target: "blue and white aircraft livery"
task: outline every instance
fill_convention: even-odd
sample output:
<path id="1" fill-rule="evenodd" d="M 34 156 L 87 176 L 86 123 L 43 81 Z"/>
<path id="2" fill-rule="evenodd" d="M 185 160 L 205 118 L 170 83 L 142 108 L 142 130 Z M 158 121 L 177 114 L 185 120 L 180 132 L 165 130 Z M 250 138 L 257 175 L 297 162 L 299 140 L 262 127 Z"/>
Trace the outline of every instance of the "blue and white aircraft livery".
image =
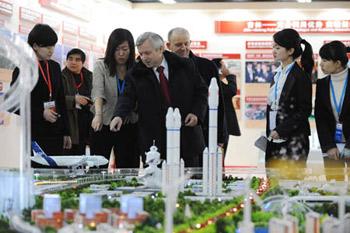
<path id="1" fill-rule="evenodd" d="M 31 156 L 31 160 L 39 164 L 51 167 L 62 167 L 75 168 L 83 166 L 94 167 L 98 167 L 106 164 L 109 162 L 105 157 L 98 155 L 75 155 L 53 156 L 48 156 L 42 149 L 38 144 L 37 142 L 33 141 L 32 142 L 32 148 L 34 155 L 35 156 Z"/>

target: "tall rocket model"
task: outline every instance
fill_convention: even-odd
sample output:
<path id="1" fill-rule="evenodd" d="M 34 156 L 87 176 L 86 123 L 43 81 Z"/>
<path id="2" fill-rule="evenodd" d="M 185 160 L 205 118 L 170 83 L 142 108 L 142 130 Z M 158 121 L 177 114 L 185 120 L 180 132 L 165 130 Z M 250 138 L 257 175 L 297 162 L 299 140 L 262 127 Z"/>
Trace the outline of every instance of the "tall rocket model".
<path id="1" fill-rule="evenodd" d="M 212 78 L 210 83 L 209 90 L 208 100 L 209 110 L 209 134 L 208 147 L 210 148 L 205 148 L 203 155 L 203 194 L 209 196 L 214 196 L 222 194 L 222 154 L 221 150 L 217 145 L 217 120 L 219 97 L 219 90 L 216 78 Z"/>
<path id="2" fill-rule="evenodd" d="M 181 116 L 178 108 L 172 109 L 174 108 L 169 107 L 166 117 L 167 143 L 167 156 L 166 161 L 163 162 L 162 167 L 162 185 L 163 189 L 168 186 L 173 182 L 179 179 L 184 179 L 184 162 L 182 158 L 180 161 L 180 136 L 181 120 Z M 183 190 L 183 185 L 180 185 L 180 190 Z"/>

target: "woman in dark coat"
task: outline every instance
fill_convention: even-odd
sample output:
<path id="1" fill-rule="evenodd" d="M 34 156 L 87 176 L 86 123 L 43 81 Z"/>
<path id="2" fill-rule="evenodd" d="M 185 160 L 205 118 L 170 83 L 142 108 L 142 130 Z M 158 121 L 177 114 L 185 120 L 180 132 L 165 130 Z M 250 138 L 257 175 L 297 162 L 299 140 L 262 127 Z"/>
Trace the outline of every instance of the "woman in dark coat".
<path id="1" fill-rule="evenodd" d="M 230 73 L 225 63 L 222 59 L 223 58 L 215 58 L 211 61 L 213 61 L 217 67 L 219 71 L 219 77 L 221 81 L 222 86 L 222 90 L 224 102 L 225 116 L 227 131 L 229 135 L 240 136 L 241 134 L 238 122 L 236 113 L 232 102 L 232 98 L 237 94 L 237 84 L 236 77 L 235 75 Z M 228 140 L 227 140 L 224 145 L 224 150 L 226 153 L 226 151 L 228 144 Z"/>
<path id="2" fill-rule="evenodd" d="M 92 119 L 92 114 L 90 110 L 91 105 L 92 73 L 83 66 L 86 57 L 84 52 L 78 48 L 74 48 L 67 53 L 67 58 L 66 60 L 67 64 L 65 68 L 62 72 L 62 77 L 64 89 L 69 125 L 72 141 L 72 148 L 65 151 L 65 154 L 74 155 L 84 155 L 86 147 L 89 143 L 90 139 L 90 127 Z"/>
<path id="3" fill-rule="evenodd" d="M 336 171 L 334 168 L 344 167 L 344 160 L 349 162 L 350 156 L 350 97 L 349 70 L 347 67 L 348 60 L 347 53 L 349 50 L 341 41 L 333 41 L 322 46 L 319 53 L 321 58 L 321 62 L 320 65 L 322 70 L 327 76 L 317 81 L 315 108 L 315 115 L 317 130 L 322 152 L 324 153 L 324 163 L 326 170 L 328 179 L 337 178 L 343 179 L 342 172 L 338 177 L 330 175 L 332 169 Z"/>
<path id="4" fill-rule="evenodd" d="M 266 130 L 268 138 L 265 161 L 266 161 L 266 167 L 271 167 L 273 161 L 281 161 L 285 160 L 292 161 L 299 161 L 301 166 L 305 166 L 307 157 L 309 152 L 309 142 L 310 128 L 308 120 L 312 110 L 312 91 L 311 74 L 314 64 L 312 49 L 311 45 L 306 41 L 293 29 L 285 29 L 274 34 L 273 53 L 275 60 L 281 63 L 280 67 L 277 69 L 269 92 L 267 110 L 267 123 Z M 299 65 L 295 60 L 301 56 L 301 64 Z M 303 51 L 301 45 L 304 44 L 305 48 Z"/>

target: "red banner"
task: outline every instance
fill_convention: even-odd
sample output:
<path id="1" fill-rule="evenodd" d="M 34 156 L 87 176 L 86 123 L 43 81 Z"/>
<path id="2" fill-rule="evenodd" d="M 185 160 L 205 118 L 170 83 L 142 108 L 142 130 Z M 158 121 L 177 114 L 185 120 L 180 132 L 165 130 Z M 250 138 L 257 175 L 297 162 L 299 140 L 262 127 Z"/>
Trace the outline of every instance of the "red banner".
<path id="1" fill-rule="evenodd" d="M 207 41 L 191 41 L 191 43 L 190 48 L 193 49 L 207 49 Z"/>
<path id="2" fill-rule="evenodd" d="M 266 104 L 267 102 L 267 97 L 265 96 L 247 96 L 246 98 L 245 96 L 245 101 L 246 103 L 257 104 Z"/>
<path id="3" fill-rule="evenodd" d="M 91 51 L 92 49 L 92 45 L 90 41 L 81 41 L 81 39 L 78 43 L 78 47 L 85 50 L 86 51 Z"/>
<path id="4" fill-rule="evenodd" d="M 62 30 L 64 33 L 68 33 L 74 35 L 78 35 L 79 29 L 80 28 L 76 25 L 71 23 L 65 22 L 63 22 Z"/>
<path id="5" fill-rule="evenodd" d="M 50 27 L 52 27 L 56 33 L 60 32 L 62 22 L 51 16 L 47 15 L 43 15 L 43 23 L 50 25 Z"/>
<path id="6" fill-rule="evenodd" d="M 21 25 L 21 21 L 25 21 L 33 23 L 41 23 L 42 21 L 42 14 L 38 12 L 27 8 L 21 7 L 19 9 L 19 17 L 20 23 Z"/>
<path id="7" fill-rule="evenodd" d="M 72 36 L 72 35 L 67 34 L 63 36 L 62 37 L 62 44 L 72 46 L 74 47 L 77 46 L 77 38 L 76 36 Z"/>
<path id="8" fill-rule="evenodd" d="M 338 40 L 341 41 L 343 43 L 345 44 L 343 45 L 350 47 L 350 40 Z M 333 40 L 325 40 L 323 43 L 325 44 L 330 42 Z"/>
<path id="9" fill-rule="evenodd" d="M 39 0 L 39 4 L 43 7 L 45 7 L 63 14 L 71 16 L 79 19 L 85 21 L 89 21 L 90 15 L 91 15 L 89 10 L 90 8 L 88 7 L 89 1 L 82 1 L 62 0 Z"/>
<path id="10" fill-rule="evenodd" d="M 90 41 L 94 41 L 94 43 L 97 39 L 97 37 L 91 33 L 88 29 L 81 27 L 79 29 L 79 36 L 84 38 L 85 39 Z"/>
<path id="11" fill-rule="evenodd" d="M 247 50 L 252 49 L 272 49 L 272 47 L 273 41 L 246 41 L 246 48 Z"/>
<path id="12" fill-rule="evenodd" d="M 231 59 L 240 59 L 241 57 L 241 55 L 239 54 L 221 53 L 196 53 L 197 56 L 204 57 L 210 60 L 214 58 Z"/>
<path id="13" fill-rule="evenodd" d="M 246 56 L 246 60 L 274 60 L 273 55 L 272 53 L 247 53 Z"/>
<path id="14" fill-rule="evenodd" d="M 215 21 L 215 33 L 228 33 L 232 34 L 239 33 L 274 33 L 281 30 L 285 28 L 292 28 L 296 30 L 301 33 L 350 33 L 350 20 L 296 20 L 286 21 L 258 20 L 252 21 Z"/>
<path id="15" fill-rule="evenodd" d="M 93 45 L 92 48 L 92 50 L 96 53 L 100 54 L 104 54 L 104 48 L 96 46 Z"/>
<path id="16" fill-rule="evenodd" d="M 31 31 L 34 26 L 34 24 L 20 24 L 19 27 L 19 33 L 27 35 Z"/>
<path id="17" fill-rule="evenodd" d="M 6 0 L 0 0 L 0 14 L 4 15 L 9 16 L 13 14 L 13 5 L 12 1 Z"/>

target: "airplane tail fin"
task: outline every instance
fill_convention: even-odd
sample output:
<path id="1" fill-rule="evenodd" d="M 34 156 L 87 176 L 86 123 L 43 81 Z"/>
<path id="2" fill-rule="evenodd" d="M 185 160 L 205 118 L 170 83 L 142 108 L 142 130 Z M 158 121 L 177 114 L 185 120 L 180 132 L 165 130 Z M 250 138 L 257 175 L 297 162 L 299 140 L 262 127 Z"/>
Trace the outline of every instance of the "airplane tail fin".
<path id="1" fill-rule="evenodd" d="M 47 155 L 38 144 L 36 141 L 32 141 L 32 150 L 35 156 L 47 157 Z"/>
<path id="2" fill-rule="evenodd" d="M 43 158 L 45 161 L 46 159 L 47 164 L 51 167 L 57 167 L 57 163 L 49 156 L 46 154 L 38 144 L 36 141 L 32 141 L 32 148 L 34 155 L 35 156 L 39 156 Z"/>

